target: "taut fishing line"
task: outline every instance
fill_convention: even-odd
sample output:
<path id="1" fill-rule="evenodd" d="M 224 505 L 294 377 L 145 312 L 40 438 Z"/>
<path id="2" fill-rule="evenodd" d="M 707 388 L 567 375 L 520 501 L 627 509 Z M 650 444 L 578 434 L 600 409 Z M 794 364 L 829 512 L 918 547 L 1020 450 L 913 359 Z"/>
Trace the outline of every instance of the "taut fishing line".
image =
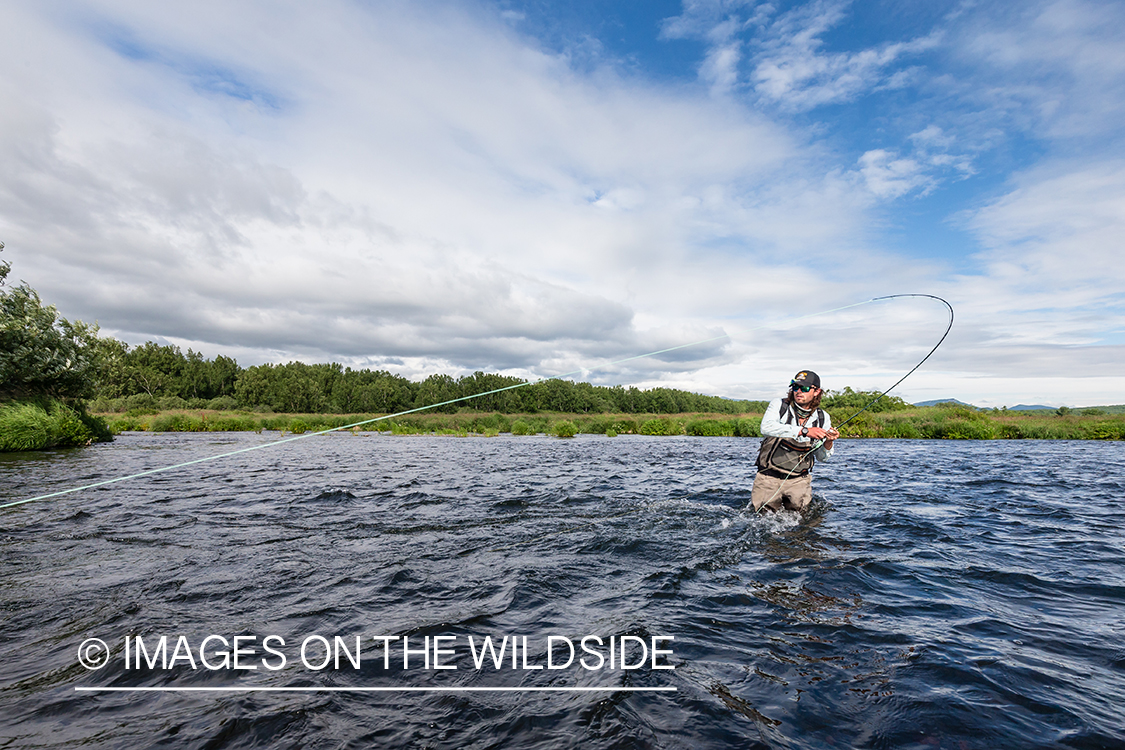
<path id="1" fill-rule="evenodd" d="M 271 442 L 196 459 L 115 478 L 1 504 L 0 509 L 11 507 L 104 486 L 233 456 L 239 454 L 276 446 L 298 440 L 322 435 L 399 417 L 535 384 L 541 382 L 566 378 L 586 372 L 599 370 L 628 362 L 651 357 L 716 341 L 730 338 L 728 333 L 689 343 L 608 362 L 592 367 L 583 368 L 559 375 L 531 380 L 476 394 L 461 397 L 328 429 L 294 436 Z M 904 297 L 928 297 L 939 300 L 949 307 L 951 329 L 953 308 L 945 300 L 932 295 L 918 294 L 904 294 L 879 297 L 831 309 L 803 315 L 790 319 L 796 321 L 829 314 L 882 300 Z M 944 340 L 949 331 L 948 327 L 946 333 L 930 353 L 902 378 L 847 421 L 851 421 L 921 366 Z M 760 330 L 774 325 L 768 324 L 752 328 L 747 331 Z"/>

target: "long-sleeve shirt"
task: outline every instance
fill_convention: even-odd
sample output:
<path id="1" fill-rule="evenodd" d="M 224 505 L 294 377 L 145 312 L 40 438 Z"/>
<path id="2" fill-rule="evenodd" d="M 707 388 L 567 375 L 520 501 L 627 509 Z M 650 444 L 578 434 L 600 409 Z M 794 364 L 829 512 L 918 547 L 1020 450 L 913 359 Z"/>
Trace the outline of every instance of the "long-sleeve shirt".
<path id="1" fill-rule="evenodd" d="M 785 438 L 799 444 L 808 444 L 813 442 L 812 438 L 800 436 L 802 427 L 791 405 L 787 405 L 787 409 L 779 419 L 779 414 L 782 410 L 782 399 L 778 398 L 771 401 L 762 419 L 760 431 L 764 437 L 776 437 Z M 834 452 L 822 445 L 813 453 L 815 460 L 820 461 L 828 460 Z M 816 425 L 826 430 L 831 429 L 831 418 L 827 411 L 823 411 L 824 417 L 824 424 Z M 791 416 L 791 422 L 787 423 L 786 416 Z"/>

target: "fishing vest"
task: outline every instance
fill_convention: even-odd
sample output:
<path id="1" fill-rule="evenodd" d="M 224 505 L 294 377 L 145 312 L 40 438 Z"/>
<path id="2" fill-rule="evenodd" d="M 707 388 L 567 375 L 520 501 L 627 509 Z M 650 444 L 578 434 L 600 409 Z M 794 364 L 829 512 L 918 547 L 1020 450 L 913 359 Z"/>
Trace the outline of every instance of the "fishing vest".
<path id="1" fill-rule="evenodd" d="M 756 468 L 769 474 L 778 474 L 782 476 L 803 476 L 809 474 L 815 460 L 811 453 L 813 445 L 799 443 L 781 437 L 764 437 L 761 442 Z M 786 424 L 792 424 L 795 417 L 788 401 L 783 399 L 778 416 L 778 420 L 784 420 Z M 821 427 L 825 422 L 825 412 L 818 407 L 806 422 L 805 427 Z"/>

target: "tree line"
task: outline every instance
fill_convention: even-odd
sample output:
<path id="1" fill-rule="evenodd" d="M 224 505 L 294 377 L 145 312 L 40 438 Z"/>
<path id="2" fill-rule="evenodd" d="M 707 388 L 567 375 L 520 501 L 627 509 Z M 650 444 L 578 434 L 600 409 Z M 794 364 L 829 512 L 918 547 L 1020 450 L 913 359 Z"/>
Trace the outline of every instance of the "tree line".
<path id="1" fill-rule="evenodd" d="M 202 409 L 209 405 L 268 410 L 281 413 L 392 413 L 440 404 L 433 411 L 451 413 L 463 408 L 512 414 L 545 412 L 641 414 L 703 412 L 737 414 L 762 408 L 765 402 L 733 400 L 668 388 L 639 389 L 635 387 L 601 386 L 552 378 L 528 384 L 519 378 L 480 371 L 458 378 L 445 374 L 434 374 L 418 382 L 383 370 L 353 369 L 336 363 L 312 364 L 297 362 L 240 367 L 235 360 L 221 355 L 209 360 L 190 349 L 185 353 L 173 345 L 159 345 L 152 342 L 133 348 L 111 338 L 100 345 L 102 358 L 94 388 L 97 407 L 122 411 L 134 405 L 172 403 L 169 399 L 184 400 L 184 405 Z"/>

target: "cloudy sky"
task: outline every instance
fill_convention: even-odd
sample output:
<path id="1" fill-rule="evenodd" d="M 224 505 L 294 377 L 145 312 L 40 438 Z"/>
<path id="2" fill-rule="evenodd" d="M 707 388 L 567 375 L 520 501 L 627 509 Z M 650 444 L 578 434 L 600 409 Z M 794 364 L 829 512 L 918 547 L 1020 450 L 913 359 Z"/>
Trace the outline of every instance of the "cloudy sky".
<path id="1" fill-rule="evenodd" d="M 595 383 L 665 385 L 732 397 L 771 398 L 799 368 L 818 369 L 830 389 L 888 387 L 936 343 L 948 320 L 944 305 L 924 298 L 879 302 L 805 318 L 885 294 L 922 293 L 945 297 L 958 317 L 947 343 L 898 392 L 910 402 L 951 396 L 984 406 L 1125 404 L 1125 3 L 1095 0 L 755 2 L 751 0 L 468 0 L 397 2 L 192 2 L 7 0 L 0 10 L 0 236 L 13 272 L 61 310 L 133 345 L 153 340 L 253 364 L 298 360 L 387 369 L 413 378 L 485 370 L 538 378 L 572 372 Z M 601 363 L 725 335 L 687 349 L 617 365 Z"/>

